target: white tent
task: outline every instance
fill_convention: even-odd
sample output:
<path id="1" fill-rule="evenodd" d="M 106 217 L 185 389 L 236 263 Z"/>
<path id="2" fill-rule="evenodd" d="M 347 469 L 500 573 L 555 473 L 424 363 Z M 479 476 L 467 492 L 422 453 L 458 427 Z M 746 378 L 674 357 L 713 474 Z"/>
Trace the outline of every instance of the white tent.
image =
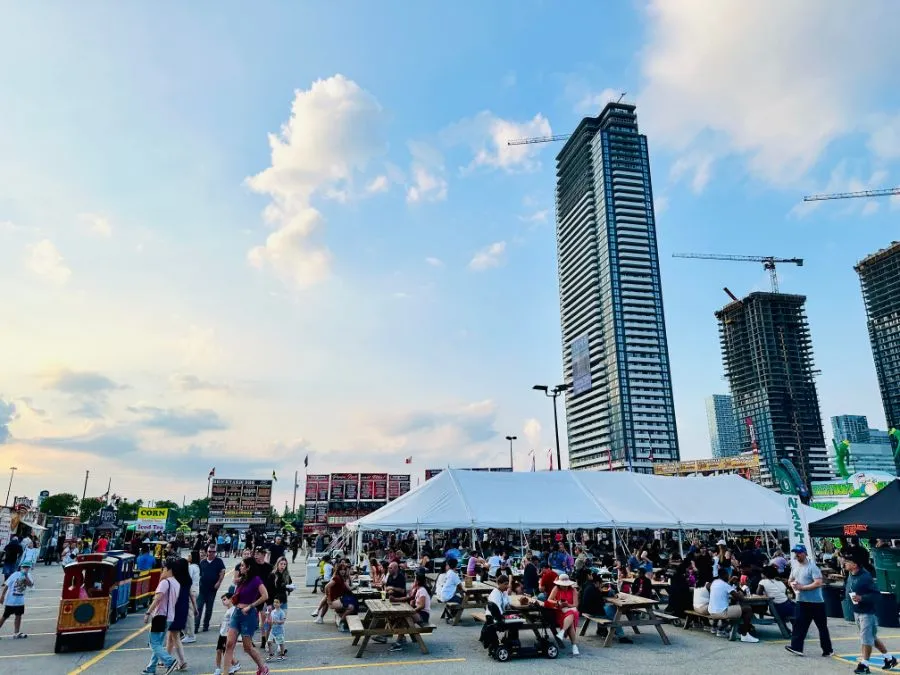
<path id="1" fill-rule="evenodd" d="M 584 528 L 727 529 L 731 530 L 788 529 L 789 521 L 783 496 L 738 476 L 675 478 L 625 472 L 560 471 L 554 472 L 483 472 L 447 469 L 415 490 L 347 526 L 351 531 L 378 530 L 521 529 Z M 809 523 L 823 517 L 822 512 L 804 506 Z"/>

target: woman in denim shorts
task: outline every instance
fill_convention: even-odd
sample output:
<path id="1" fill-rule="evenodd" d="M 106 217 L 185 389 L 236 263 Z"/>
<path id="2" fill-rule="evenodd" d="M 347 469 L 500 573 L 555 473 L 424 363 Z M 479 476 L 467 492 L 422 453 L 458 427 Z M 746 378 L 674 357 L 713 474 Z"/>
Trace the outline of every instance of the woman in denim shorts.
<path id="1" fill-rule="evenodd" d="M 244 650 L 258 666 L 258 675 L 268 675 L 269 670 L 259 652 L 254 648 L 252 639 L 259 626 L 258 610 L 268 601 L 268 594 L 262 581 L 256 574 L 251 561 L 243 559 L 239 565 L 236 586 L 232 599 L 235 610 L 232 615 L 228 632 L 225 650 L 224 663 L 232 663 L 236 642 L 240 635 Z"/>

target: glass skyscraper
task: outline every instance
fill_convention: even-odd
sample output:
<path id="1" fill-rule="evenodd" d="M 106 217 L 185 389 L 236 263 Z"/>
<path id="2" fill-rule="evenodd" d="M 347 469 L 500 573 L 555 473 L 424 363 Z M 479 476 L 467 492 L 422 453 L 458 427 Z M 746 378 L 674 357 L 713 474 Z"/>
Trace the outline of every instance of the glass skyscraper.
<path id="1" fill-rule="evenodd" d="M 867 417 L 862 415 L 841 415 L 831 417 L 831 421 L 833 433 L 833 438 L 839 443 L 844 440 L 846 440 L 851 443 L 870 443 L 870 432 Z"/>
<path id="2" fill-rule="evenodd" d="M 706 407 L 712 456 L 716 458 L 722 458 L 734 456 L 740 454 L 741 450 L 740 430 L 733 409 L 732 399 L 730 395 L 714 394 L 706 398 Z"/>
<path id="3" fill-rule="evenodd" d="M 654 461 L 678 461 L 679 454 L 661 288 L 653 199 L 646 137 L 639 133 L 634 105 L 610 102 L 597 117 L 584 118 L 557 157 L 556 215 L 563 357 L 565 382 L 571 386 L 566 396 L 569 457 L 571 469 L 629 470 L 651 472 Z"/>

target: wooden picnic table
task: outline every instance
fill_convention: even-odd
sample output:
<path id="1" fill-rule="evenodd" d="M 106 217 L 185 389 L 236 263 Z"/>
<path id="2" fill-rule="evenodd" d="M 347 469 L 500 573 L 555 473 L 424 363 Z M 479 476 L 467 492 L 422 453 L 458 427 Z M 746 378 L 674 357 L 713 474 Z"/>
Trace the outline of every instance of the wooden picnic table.
<path id="1" fill-rule="evenodd" d="M 620 593 L 613 597 L 607 598 L 606 602 L 616 607 L 616 612 L 612 621 L 606 624 L 608 631 L 603 645 L 606 649 L 611 646 L 615 635 L 615 628 L 631 627 L 635 633 L 639 634 L 638 626 L 654 626 L 659 634 L 663 644 L 669 646 L 670 642 L 662 626 L 667 620 L 656 616 L 655 608 L 660 602 L 659 600 L 651 599 L 624 593 Z M 648 614 L 648 619 L 635 619 L 630 614 L 640 609 Z"/>
<path id="2" fill-rule="evenodd" d="M 749 595 L 741 599 L 741 604 L 750 606 L 754 610 L 761 609 L 765 609 L 771 618 L 761 618 L 754 612 L 752 623 L 759 625 L 777 625 L 783 638 L 787 639 L 791 637 L 791 632 L 782 618 L 778 613 L 771 598 L 766 595 Z M 732 630 L 732 634 L 736 633 L 737 629 L 735 625 Z"/>
<path id="3" fill-rule="evenodd" d="M 448 622 L 455 626 L 459 625 L 463 612 L 467 609 L 483 609 L 486 605 L 488 596 L 495 587 L 474 580 L 468 588 L 464 584 L 460 586 L 462 593 L 462 602 L 458 604 L 451 603 L 447 603 L 445 610 Z"/>
<path id="4" fill-rule="evenodd" d="M 362 637 L 362 642 L 356 654 L 356 658 L 361 658 L 368 644 L 371 637 L 378 636 L 407 635 L 416 642 L 423 654 L 428 654 L 428 650 L 422 638 L 422 633 L 432 633 L 436 626 L 419 626 L 412 620 L 416 610 L 409 603 L 395 603 L 385 600 L 374 599 L 365 601 L 368 611 L 364 619 L 356 615 L 347 616 L 347 622 L 351 633 L 354 637 L 352 644 L 356 646 Z"/>

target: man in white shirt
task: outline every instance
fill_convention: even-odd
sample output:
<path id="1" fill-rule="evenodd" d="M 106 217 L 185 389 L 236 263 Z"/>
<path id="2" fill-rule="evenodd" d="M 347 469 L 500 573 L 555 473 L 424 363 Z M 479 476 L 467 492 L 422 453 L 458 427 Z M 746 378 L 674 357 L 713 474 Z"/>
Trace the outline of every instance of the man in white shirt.
<path id="1" fill-rule="evenodd" d="M 732 599 L 739 601 L 743 595 L 728 583 L 728 573 L 726 569 L 720 569 L 718 578 L 713 581 L 710 587 L 710 599 L 708 609 L 710 618 L 714 620 L 722 620 L 729 623 L 739 618 L 742 620 L 739 629 L 742 642 L 755 643 L 760 641 L 750 633 L 752 627 L 752 609 L 748 606 L 743 606 L 739 604 L 729 604 Z"/>
<path id="2" fill-rule="evenodd" d="M 453 602 L 454 603 L 462 603 L 462 598 L 458 588 L 461 586 L 461 580 L 456 571 L 458 561 L 452 557 L 446 559 L 445 563 L 446 567 L 445 580 L 440 595 L 440 600 L 445 603 Z"/>
<path id="3" fill-rule="evenodd" d="M 488 603 L 494 603 L 500 610 L 502 614 L 505 614 L 512 604 L 508 595 L 509 581 L 508 577 L 502 574 L 496 579 L 497 587 L 492 590 L 488 597 Z"/>
<path id="4" fill-rule="evenodd" d="M 488 576 L 492 579 L 496 577 L 500 568 L 503 563 L 503 560 L 500 555 L 499 551 L 495 551 L 493 555 L 488 558 Z"/>

